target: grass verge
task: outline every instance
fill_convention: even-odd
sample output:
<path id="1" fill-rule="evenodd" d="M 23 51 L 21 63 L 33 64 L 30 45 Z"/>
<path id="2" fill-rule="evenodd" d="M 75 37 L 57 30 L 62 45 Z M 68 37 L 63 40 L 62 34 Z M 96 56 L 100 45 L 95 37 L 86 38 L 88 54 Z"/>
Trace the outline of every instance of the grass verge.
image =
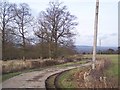
<path id="1" fill-rule="evenodd" d="M 45 84 L 46 82 L 46 87 L 49 88 L 55 88 L 54 81 L 56 77 L 58 74 L 55 74 L 47 78 Z"/>
<path id="2" fill-rule="evenodd" d="M 18 75 L 22 73 L 20 72 L 16 72 L 14 73 L 10 73 L 2 75 L 2 82 L 8 79 Z"/>
<path id="3" fill-rule="evenodd" d="M 112 85 L 110 86 L 118 87 L 118 80 L 120 72 L 118 69 L 118 55 L 113 55 L 109 56 L 109 57 L 111 61 L 111 65 L 107 70 L 106 69 L 104 73 L 106 77 L 107 77 L 109 82 L 112 82 Z"/>
<path id="4" fill-rule="evenodd" d="M 67 71 L 66 71 L 60 74 L 56 80 L 56 86 L 59 88 L 70 88 L 68 89 L 72 88 L 70 89 L 74 88 L 78 88 L 77 83 L 74 79 L 74 73 L 78 72 L 79 70 L 80 72 L 80 68 L 76 68 L 78 69 L 74 69 Z"/>

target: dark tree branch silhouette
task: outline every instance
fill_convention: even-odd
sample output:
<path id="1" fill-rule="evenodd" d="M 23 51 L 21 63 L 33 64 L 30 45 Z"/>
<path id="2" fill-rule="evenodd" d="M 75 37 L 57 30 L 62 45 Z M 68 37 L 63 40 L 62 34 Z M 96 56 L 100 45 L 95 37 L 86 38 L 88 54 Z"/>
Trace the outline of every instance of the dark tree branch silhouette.
<path id="1" fill-rule="evenodd" d="M 11 27 L 10 28 L 11 24 L 10 23 L 12 22 L 14 17 L 13 12 L 13 4 L 11 4 L 8 2 L 0 2 L 0 29 L 2 32 L 2 57 L 3 61 L 5 58 L 4 54 L 5 56 L 5 48 L 6 36 L 8 32 L 11 32 L 9 31 L 13 29 L 10 29 Z"/>
<path id="2" fill-rule="evenodd" d="M 23 60 L 25 60 L 25 53 L 26 55 L 25 51 L 26 45 L 26 40 L 27 40 L 25 35 L 28 33 L 29 25 L 30 27 L 33 19 L 33 18 L 31 14 L 30 9 L 28 5 L 29 4 L 23 3 L 18 6 L 20 7 L 14 6 L 14 9 L 15 13 L 14 11 L 15 16 L 14 20 L 15 22 L 15 26 L 17 29 L 19 33 L 18 35 L 22 38 L 22 42 L 23 52 Z"/>
<path id="3" fill-rule="evenodd" d="M 69 11 L 68 12 L 66 6 L 62 6 L 62 3 L 56 2 L 51 2 L 49 3 L 50 7 L 45 10 L 47 11 L 43 11 L 39 14 L 38 21 L 38 27 L 39 25 L 38 29 L 39 28 L 35 33 L 39 38 L 46 40 L 49 42 L 49 47 L 51 47 L 51 43 L 53 43 L 54 47 L 54 57 L 56 58 L 58 56 L 57 53 L 58 43 L 62 42 L 61 41 L 61 39 L 63 44 L 65 40 L 65 43 L 67 39 L 65 38 L 70 38 L 74 36 L 75 35 L 72 31 L 78 23 L 74 20 L 76 20 L 76 18 L 73 14 L 72 16 Z M 42 32 L 44 32 L 44 36 L 43 34 Z"/>

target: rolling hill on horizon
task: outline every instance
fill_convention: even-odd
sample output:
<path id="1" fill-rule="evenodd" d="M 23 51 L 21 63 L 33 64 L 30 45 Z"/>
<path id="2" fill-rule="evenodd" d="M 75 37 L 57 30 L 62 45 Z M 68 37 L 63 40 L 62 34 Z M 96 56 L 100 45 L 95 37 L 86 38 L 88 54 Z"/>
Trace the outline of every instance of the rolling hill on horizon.
<path id="1" fill-rule="evenodd" d="M 80 45 L 76 45 L 75 48 L 77 51 L 83 53 L 83 52 L 88 53 L 92 52 L 93 46 L 88 46 Z M 107 46 L 109 47 L 103 46 L 99 47 L 101 46 L 97 46 L 97 51 L 101 50 L 99 51 L 105 51 L 109 49 L 112 49 L 116 51 L 117 49 L 118 51 L 118 47 L 111 47 Z"/>

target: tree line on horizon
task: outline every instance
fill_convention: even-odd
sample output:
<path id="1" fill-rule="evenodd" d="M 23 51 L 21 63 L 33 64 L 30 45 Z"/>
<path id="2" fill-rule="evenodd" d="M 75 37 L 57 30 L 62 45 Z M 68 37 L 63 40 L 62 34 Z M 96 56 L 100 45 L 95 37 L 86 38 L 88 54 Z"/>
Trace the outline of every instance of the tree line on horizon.
<path id="1" fill-rule="evenodd" d="M 28 59 L 47 58 L 57 58 L 61 56 L 61 57 L 73 54 L 77 53 L 76 52 L 74 49 L 74 37 L 76 34 L 75 27 L 76 27 L 78 23 L 76 21 L 76 16 L 72 15 L 67 9 L 68 8 L 61 3 L 57 2 L 49 2 L 49 5 L 47 9 L 43 11 L 41 11 L 38 15 L 38 17 L 34 17 L 32 14 L 32 12 L 28 4 L 26 3 L 21 3 L 19 4 L 1 1 L 0 2 L 0 30 L 2 33 L 2 60 L 17 59 L 24 59 L 22 60 Z"/>

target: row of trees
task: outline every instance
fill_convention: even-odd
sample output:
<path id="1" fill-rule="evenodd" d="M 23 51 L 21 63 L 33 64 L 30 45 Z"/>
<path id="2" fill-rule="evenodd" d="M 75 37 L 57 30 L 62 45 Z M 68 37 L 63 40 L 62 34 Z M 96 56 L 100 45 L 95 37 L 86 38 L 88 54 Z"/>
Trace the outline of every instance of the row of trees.
<path id="1" fill-rule="evenodd" d="M 50 1 L 49 6 L 45 11 L 41 11 L 38 16 L 39 17 L 34 17 L 28 4 L 24 3 L 22 3 L 18 5 L 14 3 L 4 2 L 0 2 L 0 29 L 2 33 L 2 59 L 12 59 L 21 58 L 24 60 L 27 58 L 36 58 L 41 57 L 52 58 L 56 58 L 61 55 L 65 55 L 65 53 L 70 54 L 76 53 L 75 52 L 73 49 L 74 43 L 73 38 L 75 35 L 74 31 L 75 29 L 76 24 L 77 26 L 76 18 L 73 14 L 72 16 L 65 5 L 64 7 L 63 4 L 58 2 L 51 2 Z"/>
<path id="2" fill-rule="evenodd" d="M 119 50 L 115 50 L 110 48 L 106 50 L 100 50 L 96 53 L 101 54 L 118 54 L 119 52 Z"/>
<path id="3" fill-rule="evenodd" d="M 110 49 L 104 50 L 97 50 L 97 52 L 95 53 L 100 54 L 119 54 L 120 53 L 120 49 L 119 46 L 117 50 L 109 48 Z M 79 52 L 79 53 L 84 54 L 92 54 L 91 50 L 89 53 L 89 51 L 87 52 L 81 52 L 83 53 Z"/>

